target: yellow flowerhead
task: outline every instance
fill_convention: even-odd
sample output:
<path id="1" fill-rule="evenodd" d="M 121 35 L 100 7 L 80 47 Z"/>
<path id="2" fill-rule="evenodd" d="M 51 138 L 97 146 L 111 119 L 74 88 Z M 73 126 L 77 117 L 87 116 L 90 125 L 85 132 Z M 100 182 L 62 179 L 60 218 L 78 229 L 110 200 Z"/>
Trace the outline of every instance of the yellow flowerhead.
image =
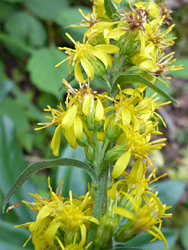
<path id="1" fill-rule="evenodd" d="M 146 131 L 142 134 L 141 134 L 137 131 L 135 131 L 132 127 L 129 131 L 130 126 L 120 125 L 119 125 L 125 133 L 122 133 L 119 138 L 117 142 L 119 144 L 125 144 L 128 149 L 128 151 L 124 152 L 118 159 L 115 164 L 114 167 L 112 174 L 112 177 L 115 178 L 119 177 L 127 167 L 131 157 L 135 159 L 137 159 L 146 160 L 150 165 L 153 169 L 153 164 L 151 160 L 149 158 L 149 153 L 151 153 L 156 149 L 160 149 L 166 145 L 166 144 L 162 143 L 167 139 L 165 138 L 164 138 L 150 142 L 151 134 L 161 134 L 157 131 L 155 131 L 155 125 L 152 125 L 146 129 Z"/>
<path id="2" fill-rule="evenodd" d="M 64 61 L 69 60 L 69 71 L 71 74 L 71 69 L 70 67 L 71 63 L 74 68 L 74 72 L 76 80 L 82 83 L 84 82 L 84 78 L 82 72 L 81 66 L 86 74 L 91 80 L 94 78 L 95 70 L 94 71 L 95 64 L 97 67 L 97 60 L 101 61 L 107 70 L 108 66 L 112 67 L 112 57 L 107 54 L 113 54 L 119 51 L 119 49 L 117 46 L 108 44 L 101 44 L 94 46 L 91 43 L 91 39 L 86 41 L 85 42 L 86 36 L 84 36 L 83 43 L 77 42 L 68 34 L 66 34 L 69 38 L 74 44 L 75 45 L 75 49 L 64 47 L 63 48 L 59 47 L 60 50 L 65 50 L 68 55 L 68 57 L 64 60 L 58 64 L 57 63 L 56 67 L 63 63 Z"/>
<path id="3" fill-rule="evenodd" d="M 49 200 L 42 197 L 41 198 L 38 194 L 32 195 L 36 198 L 36 202 L 28 203 L 30 202 L 23 202 L 34 211 L 37 213 L 36 221 L 27 223 L 19 226 L 29 227 L 29 229 L 32 234 L 29 239 L 32 237 L 32 239 L 35 249 L 41 250 L 52 249 L 61 249 L 58 246 L 62 249 L 71 249 L 63 247 L 67 245 L 70 246 L 71 244 L 80 247 L 77 249 L 87 249 L 83 247 L 86 241 L 87 229 L 89 222 L 99 224 L 98 220 L 92 216 L 92 210 L 93 202 L 91 196 L 89 192 L 84 196 L 73 200 L 72 191 L 69 192 L 69 198 L 66 199 L 61 196 L 62 186 L 59 193 L 58 190 L 54 193 L 50 185 L 50 181 L 49 179 L 50 196 Z M 23 245 L 25 246 L 28 241 Z M 75 234 L 77 235 L 75 238 Z M 76 247 L 72 249 L 76 249 Z"/>
<path id="4" fill-rule="evenodd" d="M 118 241 L 126 241 L 134 237 L 141 232 L 147 232 L 154 236 L 154 240 L 156 239 L 163 240 L 165 244 L 166 248 L 168 247 L 166 240 L 163 234 L 160 230 L 162 222 L 162 218 L 171 217 L 171 214 L 166 214 L 165 211 L 170 208 L 165 206 L 167 205 L 163 205 L 157 196 L 157 193 L 146 192 L 143 202 L 140 196 L 133 196 L 128 193 L 122 191 L 122 195 L 123 194 L 127 200 L 127 208 L 121 207 L 117 207 L 112 209 L 113 212 L 123 217 L 128 219 L 128 222 L 118 228 L 120 229 L 116 231 L 116 236 L 115 236 Z"/>

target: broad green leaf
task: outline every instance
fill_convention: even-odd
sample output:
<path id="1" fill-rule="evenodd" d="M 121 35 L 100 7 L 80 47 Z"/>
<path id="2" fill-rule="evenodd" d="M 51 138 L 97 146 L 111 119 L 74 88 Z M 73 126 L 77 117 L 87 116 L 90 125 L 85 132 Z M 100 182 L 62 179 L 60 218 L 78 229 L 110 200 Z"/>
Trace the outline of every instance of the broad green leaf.
<path id="1" fill-rule="evenodd" d="M 0 61 L 0 77 L 1 81 L 5 80 L 9 79 L 8 78 L 5 71 L 5 67 L 2 61 Z"/>
<path id="2" fill-rule="evenodd" d="M 28 66 L 28 70 L 29 70 L 32 82 L 37 88 L 45 92 L 53 94 L 57 97 L 60 98 L 65 91 L 64 89 L 60 92 L 58 91 L 61 86 L 62 82 L 62 79 L 67 77 L 68 73 L 69 75 L 67 64 L 66 62 L 59 66 L 60 67 L 55 68 L 55 65 L 62 61 L 62 60 L 66 58 L 65 53 L 54 48 L 42 48 L 44 49 L 37 50 L 32 56 L 29 61 Z"/>
<path id="3" fill-rule="evenodd" d="M 14 4 L 15 3 L 19 3 L 24 1 L 26 0 L 3 0 L 6 2 L 13 3 Z"/>
<path id="4" fill-rule="evenodd" d="M 6 46 L 7 44 L 7 47 L 11 46 L 12 47 L 20 50 L 27 54 L 32 54 L 34 51 L 34 49 L 25 44 L 18 40 L 13 38 L 12 37 L 8 35 L 3 32 L 0 32 L 0 41 L 4 43 Z"/>
<path id="5" fill-rule="evenodd" d="M 170 96 L 166 93 L 160 88 L 153 84 L 149 81 L 143 77 L 139 75 L 133 74 L 123 74 L 125 75 L 120 75 L 116 80 L 112 89 L 112 94 L 114 91 L 115 93 L 117 88 L 117 84 L 118 84 L 122 87 L 126 85 L 126 84 L 133 83 L 138 83 L 146 85 L 148 87 L 153 90 L 160 95 L 166 99 L 172 102 L 173 103 L 177 104 L 177 103 L 174 99 L 174 98 Z"/>
<path id="6" fill-rule="evenodd" d="M 12 88 L 13 86 L 12 82 L 8 80 L 0 80 L 0 104 L 2 103 L 4 99 L 8 94 Z"/>
<path id="7" fill-rule="evenodd" d="M 61 194 L 66 197 L 67 197 L 69 193 L 69 190 L 73 190 L 71 191 L 78 196 L 84 195 L 87 191 L 88 183 L 89 179 L 85 172 L 81 169 L 65 167 L 63 168 L 58 168 L 58 170 L 56 176 L 56 183 L 58 184 L 61 177 L 64 181 L 63 193 Z M 84 161 L 86 160 L 84 150 L 83 148 L 79 147 L 78 146 L 76 150 L 73 150 L 68 144 L 61 156 L 62 158 L 66 157 L 77 160 Z M 76 182 L 75 180 L 76 178 Z"/>
<path id="8" fill-rule="evenodd" d="M 112 0 L 104 0 L 104 5 L 106 12 L 107 16 L 108 15 L 112 20 L 114 16 L 112 16 L 116 13 L 116 9 L 114 3 L 113 4 Z"/>
<path id="9" fill-rule="evenodd" d="M 57 24 L 64 28 L 62 34 L 64 39 L 70 44 L 72 44 L 72 43 L 65 34 L 66 32 L 70 34 L 74 39 L 74 40 L 82 42 L 85 31 L 86 33 L 86 28 L 82 27 L 71 27 L 71 25 L 79 25 L 83 19 L 83 17 L 79 11 L 78 12 L 79 6 L 75 6 L 77 7 L 72 7 L 61 11 L 58 15 L 55 20 Z M 86 16 L 87 14 L 87 13 L 91 12 L 91 9 L 84 7 L 80 7 Z M 71 15 L 71 19 L 70 17 Z"/>
<path id="10" fill-rule="evenodd" d="M 183 64 L 183 68 L 182 70 L 170 71 L 171 75 L 177 78 L 179 78 L 188 79 L 188 70 L 187 72 L 188 66 L 188 58 L 180 58 L 173 64 L 177 66 Z"/>
<path id="11" fill-rule="evenodd" d="M 185 249 L 188 249 L 188 222 L 184 227 L 181 234 L 181 242 Z"/>
<path id="12" fill-rule="evenodd" d="M 45 168 L 50 168 L 62 166 L 76 167 L 84 170 L 91 176 L 93 183 L 94 186 L 98 185 L 98 180 L 93 170 L 89 164 L 77 160 L 66 158 L 62 158 L 64 159 L 60 159 L 45 161 L 37 162 L 30 165 L 21 173 L 12 186 L 8 191 L 5 197 L 2 210 L 4 212 L 6 207 L 9 200 L 12 196 L 22 185 L 29 177 L 40 170 L 47 169 Z"/>
<path id="13" fill-rule="evenodd" d="M 21 106 L 17 104 L 17 102 L 13 99 L 9 97 L 7 97 L 0 106 L 0 115 L 7 115 L 11 118 L 15 125 L 16 131 L 16 133 L 18 137 L 22 143 L 23 146 L 27 148 L 27 146 L 30 148 L 32 144 L 30 143 L 32 142 L 30 136 L 28 141 L 27 139 L 30 134 L 29 129 L 30 131 L 30 127 L 26 112 Z"/>
<path id="14" fill-rule="evenodd" d="M 14 228 L 15 224 L 5 221 L 0 220 L 0 232 L 1 230 L 0 239 L 0 249 L 9 250 L 21 250 L 23 249 L 22 246 L 28 238 L 29 238 L 30 234 L 29 230 L 25 228 Z M 31 241 L 30 241 L 24 249 L 29 250 L 33 249 Z M 11 238 L 11 243 L 10 241 Z"/>
<path id="15" fill-rule="evenodd" d="M 5 195 L 10 187 L 12 185 L 19 174 L 21 172 L 25 169 L 26 166 L 22 151 L 16 139 L 14 126 L 11 120 L 6 116 L 1 116 L 0 119 L 0 162 L 0 189 L 3 195 Z M 28 196 L 27 192 L 35 192 L 35 190 L 28 180 L 21 189 L 11 198 L 10 203 L 11 204 L 18 202 L 22 200 L 27 200 L 31 201 L 30 197 Z M 31 220 L 33 218 L 33 214 L 27 207 L 26 209 L 22 206 L 18 209 L 14 209 L 14 211 L 18 216 L 21 223 L 25 221 Z"/>
<path id="16" fill-rule="evenodd" d="M 159 191 L 158 196 L 163 204 L 167 204 L 167 206 L 171 206 L 174 207 L 178 202 L 183 194 L 185 190 L 186 183 L 184 181 L 176 180 L 165 180 L 167 181 L 163 181 L 157 182 L 151 185 L 153 187 L 158 187 L 154 190 L 157 191 Z"/>
<path id="17" fill-rule="evenodd" d="M 154 237 L 147 233 L 142 233 L 138 235 L 133 239 L 123 244 L 127 247 L 133 247 L 133 250 L 135 246 L 136 247 L 146 250 L 166 250 L 166 248 L 163 241 L 155 240 L 154 242 L 150 243 L 150 242 Z M 169 249 L 171 249 L 175 244 L 178 238 L 178 234 L 175 230 L 171 229 L 163 228 L 162 231 L 167 241 Z"/>
<path id="18" fill-rule="evenodd" d="M 24 43 L 27 43 L 32 46 L 40 46 L 44 44 L 47 38 L 46 31 L 42 23 L 37 19 L 31 15 L 26 12 L 25 12 L 20 11 L 15 13 L 9 18 L 5 24 L 6 31 L 10 34 L 10 36 Z"/>
<path id="19" fill-rule="evenodd" d="M 25 0 L 25 2 L 24 3 L 26 8 L 27 8 L 36 15 L 43 19 L 54 21 L 61 10 L 62 10 L 68 7 L 68 1 L 66 0 L 29 0 Z"/>
<path id="20" fill-rule="evenodd" d="M 12 14 L 13 12 L 13 5 L 10 4 L 2 1 L 0 3 L 0 22 L 3 21 L 7 20 Z"/>

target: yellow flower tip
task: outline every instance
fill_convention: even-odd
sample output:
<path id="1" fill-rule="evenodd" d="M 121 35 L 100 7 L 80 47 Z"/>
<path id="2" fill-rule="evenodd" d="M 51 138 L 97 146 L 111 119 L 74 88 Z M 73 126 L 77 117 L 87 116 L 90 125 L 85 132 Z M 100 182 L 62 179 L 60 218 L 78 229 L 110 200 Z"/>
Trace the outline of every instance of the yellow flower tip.
<path id="1" fill-rule="evenodd" d="M 100 99 L 98 97 L 97 99 L 97 103 L 95 113 L 95 120 L 98 121 L 102 121 L 104 116 L 104 108 Z"/>
<path id="2" fill-rule="evenodd" d="M 60 124 L 56 129 L 51 142 L 51 147 L 52 151 L 55 156 L 59 156 L 59 150 L 60 146 L 61 134 L 62 128 Z"/>
<path id="3" fill-rule="evenodd" d="M 89 116 L 90 114 L 90 107 L 92 99 L 92 97 L 89 93 L 84 99 L 83 103 L 82 110 L 85 116 Z"/>
<path id="4" fill-rule="evenodd" d="M 77 112 L 77 107 L 78 106 L 74 105 L 69 109 L 68 109 L 63 119 L 62 120 L 62 124 L 61 124 L 63 128 L 67 129 L 71 127 L 73 125 Z"/>
<path id="5" fill-rule="evenodd" d="M 131 157 L 131 153 L 132 152 L 128 151 L 126 152 L 122 155 L 119 158 L 116 162 L 114 166 L 114 168 L 112 172 L 112 177 L 115 179 L 119 177 L 123 172 L 126 168 L 127 167 Z"/>

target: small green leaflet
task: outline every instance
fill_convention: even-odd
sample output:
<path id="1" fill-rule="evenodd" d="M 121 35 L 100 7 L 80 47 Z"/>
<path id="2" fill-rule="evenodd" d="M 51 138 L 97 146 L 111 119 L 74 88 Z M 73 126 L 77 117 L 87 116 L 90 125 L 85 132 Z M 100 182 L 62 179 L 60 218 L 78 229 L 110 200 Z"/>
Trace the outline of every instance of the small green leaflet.
<path id="1" fill-rule="evenodd" d="M 143 84 L 150 88 L 163 97 L 168 100 L 172 102 L 173 103 L 177 104 L 177 103 L 174 98 L 169 95 L 166 93 L 160 88 L 153 84 L 149 81 L 143 77 L 139 75 L 135 74 L 123 74 L 118 77 L 115 82 L 112 89 L 112 93 L 114 93 L 116 92 L 117 84 L 119 84 L 122 88 L 125 84 L 134 83 L 138 83 Z"/>
<path id="2" fill-rule="evenodd" d="M 80 168 L 86 171 L 90 176 L 93 182 L 93 187 L 98 186 L 98 180 L 93 170 L 90 165 L 81 161 L 76 160 L 67 158 L 61 158 L 63 159 L 58 159 L 46 161 L 37 162 L 30 165 L 21 173 L 15 182 L 9 190 L 6 195 L 3 204 L 2 210 L 4 214 L 4 212 L 9 200 L 11 197 L 27 179 L 33 174 L 43 169 L 56 167 L 61 166 L 67 166 Z"/>

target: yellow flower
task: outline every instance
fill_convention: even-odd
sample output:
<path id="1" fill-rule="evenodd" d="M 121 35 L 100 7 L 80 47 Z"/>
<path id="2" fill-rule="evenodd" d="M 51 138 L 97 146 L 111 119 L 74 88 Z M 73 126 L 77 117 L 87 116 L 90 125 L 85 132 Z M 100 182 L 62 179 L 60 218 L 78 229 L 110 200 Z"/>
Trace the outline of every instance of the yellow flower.
<path id="1" fill-rule="evenodd" d="M 167 205 L 163 205 L 157 196 L 157 191 L 155 194 L 150 192 L 145 192 L 145 197 L 144 195 L 143 201 L 140 196 L 133 196 L 126 192 L 122 192 L 122 193 L 129 203 L 129 207 L 128 205 L 127 208 L 122 207 L 118 207 L 112 208 L 113 212 L 123 217 L 128 219 L 128 222 L 121 226 L 119 228 L 116 232 L 115 238 L 119 241 L 126 241 L 134 237 L 141 232 L 147 232 L 151 234 L 151 235 L 155 237 L 152 241 L 156 239 L 163 240 L 167 249 L 168 247 L 166 240 L 163 234 L 160 230 L 162 222 L 162 218 L 167 218 L 171 217 L 171 214 L 166 214 L 165 211 L 170 208 L 165 206 Z"/>
<path id="2" fill-rule="evenodd" d="M 82 83 L 84 82 L 84 79 L 80 65 L 81 65 L 84 71 L 91 80 L 94 78 L 95 70 L 94 71 L 95 64 L 97 67 L 97 60 L 101 61 L 104 65 L 107 70 L 108 66 L 112 67 L 112 57 L 107 54 L 113 54 L 119 51 L 119 49 L 117 46 L 108 44 L 101 44 L 94 46 L 92 46 L 91 41 L 91 39 L 86 41 L 85 42 L 86 36 L 84 37 L 82 45 L 80 42 L 73 41 L 75 40 L 67 33 L 66 34 L 69 38 L 74 44 L 75 45 L 75 49 L 64 47 L 63 48 L 59 47 L 60 50 L 65 50 L 68 55 L 68 57 L 64 60 L 58 64 L 57 63 L 56 67 L 63 63 L 64 61 L 69 60 L 69 71 L 71 74 L 71 69 L 70 67 L 71 63 L 74 68 L 74 72 L 76 80 Z"/>
<path id="3" fill-rule="evenodd" d="M 66 101 L 66 110 L 64 110 L 61 104 L 58 106 L 59 110 L 53 109 L 48 105 L 48 109 L 44 109 L 44 111 L 51 112 L 52 117 L 46 117 L 52 121 L 44 123 L 39 123 L 37 124 L 43 126 L 34 130 L 42 129 L 52 125 L 57 125 L 51 143 L 51 148 L 54 155 L 57 156 L 59 155 L 59 151 L 61 140 L 62 131 L 67 141 L 72 148 L 75 149 L 77 145 L 87 147 L 91 142 L 92 137 L 92 133 L 96 124 L 105 121 L 105 114 L 104 112 L 106 103 L 106 99 L 105 95 L 101 95 L 97 94 L 97 92 L 92 90 L 89 86 L 90 83 L 86 84 L 86 80 L 82 86 L 80 82 L 80 90 L 73 89 L 69 83 L 64 80 L 62 81 L 67 89 L 68 95 Z M 98 134 L 100 140 L 104 140 L 104 135 L 103 131 L 99 131 Z"/>
<path id="4" fill-rule="evenodd" d="M 146 131 L 142 134 L 135 130 L 129 126 L 121 125 L 119 125 L 122 129 L 125 132 L 120 135 L 120 136 L 117 142 L 117 144 L 125 144 L 128 149 L 127 151 L 122 154 L 116 162 L 112 173 L 112 177 L 114 178 L 118 178 L 123 172 L 127 167 L 131 157 L 135 158 L 133 159 L 138 159 L 145 160 L 149 163 L 153 170 L 153 164 L 151 160 L 149 158 L 149 153 L 153 153 L 153 150 L 158 149 L 160 149 L 166 145 L 166 144 L 162 143 L 167 139 L 165 138 L 164 138 L 150 142 L 151 134 L 160 134 L 160 132 L 154 130 L 155 125 L 152 125 L 146 129 Z"/>
<path id="5" fill-rule="evenodd" d="M 50 185 L 50 181 L 49 179 L 50 196 L 49 200 L 37 195 L 39 194 L 32 195 L 36 198 L 36 202 L 28 203 L 30 202 L 22 202 L 24 203 L 37 213 L 36 221 L 17 226 L 29 227 L 29 229 L 32 234 L 29 238 L 29 240 L 32 236 L 32 240 L 36 250 L 54 249 L 59 246 L 62 249 L 71 249 L 69 248 L 64 248 L 64 245 L 72 245 L 80 247 L 77 249 L 88 249 L 83 247 L 85 243 L 86 239 L 88 223 L 91 222 L 99 224 L 98 220 L 92 216 L 92 208 L 93 202 L 91 196 L 89 192 L 83 197 L 73 199 L 71 190 L 69 193 L 69 198 L 66 199 L 61 196 L 62 186 L 59 193 L 58 190 L 54 193 Z M 77 235 L 75 238 L 75 234 Z M 28 241 L 24 245 L 26 245 Z"/>
<path id="6" fill-rule="evenodd" d="M 82 137 L 83 133 L 83 123 L 84 123 L 80 115 L 79 105 L 75 104 L 72 103 L 70 107 L 65 111 L 64 112 L 63 108 L 61 104 L 57 107 L 61 110 L 52 109 L 48 104 L 48 109 L 43 109 L 46 111 L 51 112 L 52 116 L 53 117 L 46 117 L 52 120 L 51 122 L 43 123 L 38 123 L 38 125 L 42 125 L 43 127 L 34 130 L 38 130 L 52 125 L 57 125 L 57 127 L 53 136 L 51 143 L 51 148 L 54 155 L 57 156 L 59 155 L 59 151 L 61 139 L 61 134 L 63 130 L 65 137 L 72 148 L 76 148 L 76 139 L 78 139 Z"/>

